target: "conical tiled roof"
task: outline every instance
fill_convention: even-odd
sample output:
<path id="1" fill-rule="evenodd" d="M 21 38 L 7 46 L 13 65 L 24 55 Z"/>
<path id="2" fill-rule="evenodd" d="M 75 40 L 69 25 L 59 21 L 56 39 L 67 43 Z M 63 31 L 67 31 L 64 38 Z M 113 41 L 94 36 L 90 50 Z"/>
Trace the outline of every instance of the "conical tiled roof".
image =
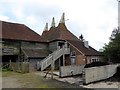
<path id="1" fill-rule="evenodd" d="M 55 18 L 53 16 L 52 20 L 51 27 L 55 27 Z"/>
<path id="2" fill-rule="evenodd" d="M 42 37 L 49 41 L 58 40 L 56 39 L 65 40 L 79 40 L 77 37 L 68 30 L 64 23 L 58 23 L 60 24 L 56 27 L 51 27 L 49 31 L 45 32 L 43 32 Z"/>
<path id="3" fill-rule="evenodd" d="M 54 17 L 53 16 L 52 23 L 50 30 L 46 31 L 43 31 L 42 36 L 43 39 L 47 41 L 59 40 L 57 39 L 62 40 L 79 40 L 77 37 L 68 30 L 65 24 L 65 13 L 63 13 L 58 26 L 56 28 L 55 25 Z"/>

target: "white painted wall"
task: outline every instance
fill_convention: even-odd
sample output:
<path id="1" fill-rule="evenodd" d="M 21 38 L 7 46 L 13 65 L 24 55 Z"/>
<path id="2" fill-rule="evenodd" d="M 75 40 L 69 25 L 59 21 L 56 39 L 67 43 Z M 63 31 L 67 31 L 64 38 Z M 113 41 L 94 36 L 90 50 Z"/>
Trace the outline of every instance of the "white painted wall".
<path id="1" fill-rule="evenodd" d="M 117 67 L 120 65 L 117 64 L 115 65 L 111 65 L 101 66 L 97 67 L 85 68 L 85 82 L 86 84 L 97 81 L 106 79 L 113 76 L 116 72 L 117 71 Z"/>
<path id="2" fill-rule="evenodd" d="M 82 74 L 82 73 L 84 69 L 84 66 L 86 65 L 71 65 L 69 66 L 64 66 L 60 67 L 60 77 L 70 76 L 75 75 Z"/>

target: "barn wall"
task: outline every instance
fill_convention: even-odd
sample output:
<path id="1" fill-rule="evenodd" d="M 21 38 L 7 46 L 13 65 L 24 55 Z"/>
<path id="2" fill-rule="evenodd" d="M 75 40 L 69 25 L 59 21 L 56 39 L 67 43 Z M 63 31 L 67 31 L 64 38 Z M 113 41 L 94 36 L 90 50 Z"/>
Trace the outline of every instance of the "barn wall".
<path id="1" fill-rule="evenodd" d="M 52 52 L 56 50 L 57 50 L 57 45 L 58 47 L 57 42 L 56 40 L 55 42 L 53 42 L 49 43 L 49 50 Z"/>
<path id="2" fill-rule="evenodd" d="M 2 53 L 4 55 L 18 55 L 20 52 L 20 43 L 18 41 L 8 40 L 3 40 L 2 45 L 3 50 Z"/>
<path id="3" fill-rule="evenodd" d="M 29 71 L 32 72 L 37 71 L 37 62 L 39 62 L 44 59 L 30 59 L 29 64 Z"/>
<path id="4" fill-rule="evenodd" d="M 31 48 L 36 49 L 48 49 L 48 44 L 44 43 L 40 43 L 30 42 L 21 42 L 21 47 L 27 49 Z"/>

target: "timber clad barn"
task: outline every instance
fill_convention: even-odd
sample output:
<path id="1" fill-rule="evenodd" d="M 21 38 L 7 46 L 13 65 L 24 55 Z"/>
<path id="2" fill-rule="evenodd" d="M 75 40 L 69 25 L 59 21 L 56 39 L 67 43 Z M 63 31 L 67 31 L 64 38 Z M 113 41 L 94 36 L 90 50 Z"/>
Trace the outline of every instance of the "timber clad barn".
<path id="1" fill-rule="evenodd" d="M 59 26 L 55 26 L 55 21 L 53 17 L 52 22 L 50 29 L 48 31 L 48 26 L 47 22 L 46 25 L 42 34 L 43 35 L 40 35 L 35 32 L 28 27 L 23 24 L 12 23 L 10 22 L 0 21 L 0 22 L 2 26 L 2 36 L 0 43 L 2 47 L 0 47 L 2 51 L 2 53 L 1 55 L 3 64 L 7 63 L 11 60 L 13 62 L 29 62 L 30 68 L 32 70 L 44 70 L 50 66 L 52 62 L 55 66 L 55 69 L 59 69 L 60 66 L 73 65 L 82 65 L 87 64 L 93 62 L 97 62 L 102 60 L 102 56 L 100 52 L 97 51 L 90 46 L 88 45 L 88 41 L 83 40 L 82 38 L 80 39 L 78 38 L 68 30 L 65 24 L 65 19 L 64 12 L 58 25 Z"/>

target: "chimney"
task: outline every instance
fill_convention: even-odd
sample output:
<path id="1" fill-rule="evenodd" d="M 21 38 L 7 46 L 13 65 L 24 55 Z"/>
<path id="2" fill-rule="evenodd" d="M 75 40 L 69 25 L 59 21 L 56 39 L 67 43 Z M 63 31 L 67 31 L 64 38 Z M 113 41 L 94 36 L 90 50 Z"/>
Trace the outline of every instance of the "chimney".
<path id="1" fill-rule="evenodd" d="M 63 13 L 59 23 L 65 23 L 65 13 Z"/>
<path id="2" fill-rule="evenodd" d="M 48 31 L 48 24 L 47 22 L 44 28 L 44 31 Z"/>
<path id="3" fill-rule="evenodd" d="M 51 27 L 55 27 L 55 20 L 53 16 L 52 20 Z"/>
<path id="4" fill-rule="evenodd" d="M 84 41 L 84 46 L 87 48 L 89 48 L 88 41 Z"/>

